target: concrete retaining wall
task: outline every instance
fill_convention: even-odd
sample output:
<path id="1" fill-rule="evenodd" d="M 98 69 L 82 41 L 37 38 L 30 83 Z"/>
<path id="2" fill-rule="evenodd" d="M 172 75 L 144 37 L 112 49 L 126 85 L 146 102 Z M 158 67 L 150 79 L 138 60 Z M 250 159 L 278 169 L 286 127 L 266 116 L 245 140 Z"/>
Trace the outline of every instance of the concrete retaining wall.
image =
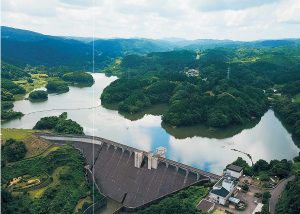
<path id="1" fill-rule="evenodd" d="M 114 212 L 113 214 L 127 213 L 131 213 L 146 209 L 152 205 L 156 205 L 157 204 L 164 199 L 168 197 L 170 197 L 180 192 L 180 191 L 188 189 L 191 186 L 200 186 L 204 184 L 205 183 L 209 182 L 209 179 L 203 179 L 191 185 L 177 190 L 171 193 L 164 196 L 158 198 L 154 200 L 140 206 L 136 207 L 129 207 L 123 206 Z"/>
<path id="2" fill-rule="evenodd" d="M 84 214 L 94 214 L 95 211 L 101 208 L 107 204 L 107 200 L 106 197 L 88 207 L 83 213 Z"/>

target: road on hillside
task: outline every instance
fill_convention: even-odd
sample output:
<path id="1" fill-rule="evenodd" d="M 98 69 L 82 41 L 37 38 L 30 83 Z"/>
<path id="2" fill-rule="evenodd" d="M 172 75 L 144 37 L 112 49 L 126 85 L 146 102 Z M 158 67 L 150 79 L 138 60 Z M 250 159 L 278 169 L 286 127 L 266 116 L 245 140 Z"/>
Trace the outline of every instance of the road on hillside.
<path id="1" fill-rule="evenodd" d="M 285 185 L 288 181 L 290 181 L 295 178 L 295 176 L 291 176 L 281 183 L 274 189 L 270 191 L 271 195 L 270 204 L 270 212 L 271 214 L 275 214 L 275 207 L 278 201 L 278 198 L 282 191 Z"/>

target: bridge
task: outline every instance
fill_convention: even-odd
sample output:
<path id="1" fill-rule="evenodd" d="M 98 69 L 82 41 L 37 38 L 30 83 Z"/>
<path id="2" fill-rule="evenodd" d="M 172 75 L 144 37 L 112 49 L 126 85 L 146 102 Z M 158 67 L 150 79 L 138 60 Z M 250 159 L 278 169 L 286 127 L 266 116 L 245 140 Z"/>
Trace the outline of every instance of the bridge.
<path id="1" fill-rule="evenodd" d="M 33 134 L 55 143 L 65 144 L 70 141 L 73 146 L 83 152 L 90 168 L 93 173 L 95 180 L 102 193 L 122 203 L 126 207 L 127 211 L 136 211 L 138 207 L 145 206 L 153 201 L 192 185 L 196 185 L 204 182 L 221 180 L 221 176 L 183 164 L 168 159 L 161 155 L 154 155 L 153 152 L 147 152 L 125 145 L 99 137 L 94 136 L 78 135 L 55 134 L 49 133 L 37 132 Z"/>

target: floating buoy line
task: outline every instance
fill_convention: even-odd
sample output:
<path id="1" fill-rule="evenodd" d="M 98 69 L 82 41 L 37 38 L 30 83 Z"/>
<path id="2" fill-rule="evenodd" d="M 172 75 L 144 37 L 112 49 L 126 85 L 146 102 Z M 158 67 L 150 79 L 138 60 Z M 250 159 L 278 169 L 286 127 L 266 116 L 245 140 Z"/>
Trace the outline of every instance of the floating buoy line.
<path id="1" fill-rule="evenodd" d="M 57 110 L 77 110 L 90 109 L 97 108 L 101 106 L 101 105 L 93 107 L 81 108 L 67 109 L 54 109 L 44 110 L 32 112 L 25 114 L 23 115 L 27 115 L 40 112 L 52 111 Z"/>

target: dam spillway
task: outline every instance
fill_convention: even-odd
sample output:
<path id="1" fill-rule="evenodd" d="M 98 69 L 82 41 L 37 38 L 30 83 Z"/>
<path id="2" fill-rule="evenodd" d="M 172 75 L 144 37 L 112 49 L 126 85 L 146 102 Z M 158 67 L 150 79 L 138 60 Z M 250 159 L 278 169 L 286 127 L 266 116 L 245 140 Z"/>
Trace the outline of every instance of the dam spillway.
<path id="1" fill-rule="evenodd" d="M 126 207 L 133 208 L 141 206 L 161 197 L 165 196 L 181 189 L 205 180 L 215 181 L 220 179 L 221 176 L 211 173 L 186 165 L 179 163 L 157 155 L 153 155 L 153 152 L 147 152 L 99 137 L 80 135 L 73 135 L 55 134 L 36 132 L 35 134 L 52 142 L 65 144 L 70 141 L 74 147 L 82 151 L 87 160 L 90 169 L 93 173 L 95 181 L 102 193 L 121 203 Z"/>

